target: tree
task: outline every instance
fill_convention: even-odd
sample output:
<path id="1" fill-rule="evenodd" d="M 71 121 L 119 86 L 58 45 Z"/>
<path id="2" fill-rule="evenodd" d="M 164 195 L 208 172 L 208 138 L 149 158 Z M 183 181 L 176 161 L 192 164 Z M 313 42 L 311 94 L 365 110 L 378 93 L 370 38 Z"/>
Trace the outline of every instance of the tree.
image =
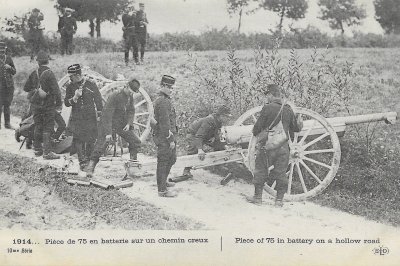
<path id="1" fill-rule="evenodd" d="M 227 0 L 227 9 L 229 14 L 231 15 L 236 13 L 240 13 L 238 14 L 239 16 L 238 28 L 237 31 L 239 35 L 240 33 L 240 31 L 242 19 L 243 9 L 249 5 L 249 1 L 251 0 Z"/>
<path id="2" fill-rule="evenodd" d="M 331 28 L 335 30 L 341 30 L 342 37 L 345 31 L 344 26 L 347 25 L 347 26 L 358 25 L 360 24 L 362 19 L 366 18 L 366 12 L 364 7 L 355 5 L 355 0 L 319 0 L 318 3 L 322 11 L 322 15 L 320 19 L 328 21 Z"/>
<path id="3" fill-rule="evenodd" d="M 400 34 L 400 4 L 398 0 L 374 0 L 375 12 L 375 18 L 380 24 L 384 30 L 386 34 L 394 33 L 395 34 Z"/>
<path id="4" fill-rule="evenodd" d="M 56 8 L 60 11 L 67 7 L 75 10 L 75 16 L 78 21 L 89 21 L 90 32 L 89 33 L 91 37 L 94 37 L 94 32 L 96 29 L 96 36 L 101 38 L 101 23 L 105 21 L 115 22 L 119 20 L 119 16 L 125 12 L 127 12 L 133 8 L 133 2 L 130 0 L 57 0 Z"/>
<path id="5" fill-rule="evenodd" d="M 305 14 L 308 8 L 308 4 L 306 0 L 259 0 L 259 4 L 260 8 L 274 12 L 279 13 L 280 21 L 277 27 L 280 34 L 282 30 L 283 21 L 284 17 L 291 19 L 297 20 L 305 17 Z"/>

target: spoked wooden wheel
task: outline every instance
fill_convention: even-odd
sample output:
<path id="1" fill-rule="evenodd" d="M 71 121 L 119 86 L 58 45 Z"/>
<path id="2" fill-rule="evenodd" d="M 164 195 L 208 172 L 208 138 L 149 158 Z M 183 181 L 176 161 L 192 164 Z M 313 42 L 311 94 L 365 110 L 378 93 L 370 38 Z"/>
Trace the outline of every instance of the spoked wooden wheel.
<path id="1" fill-rule="evenodd" d="M 325 118 L 313 111 L 302 108 L 295 108 L 294 111 L 302 116 L 304 123 L 302 131 L 294 134 L 294 137 L 289 142 L 290 153 L 289 166 L 287 170 L 288 186 L 285 200 L 294 201 L 299 201 L 316 196 L 328 186 L 336 175 L 340 162 L 341 151 L 339 139 L 333 127 L 327 122 Z M 236 121 L 240 125 L 248 125 L 255 122 L 262 107 L 255 107 L 244 114 Z M 254 173 L 256 152 L 255 147 L 257 139 L 252 137 L 249 144 L 248 151 L 248 157 L 245 163 L 251 172 Z M 265 189 L 269 194 L 275 196 L 276 194 L 273 168 L 271 166 L 270 171 L 270 178 L 272 179 L 267 181 Z"/>

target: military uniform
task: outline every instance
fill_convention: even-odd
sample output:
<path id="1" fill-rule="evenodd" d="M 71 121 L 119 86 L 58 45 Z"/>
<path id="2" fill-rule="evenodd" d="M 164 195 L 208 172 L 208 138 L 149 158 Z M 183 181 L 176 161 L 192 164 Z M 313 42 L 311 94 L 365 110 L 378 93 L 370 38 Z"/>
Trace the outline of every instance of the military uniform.
<path id="1" fill-rule="evenodd" d="M 61 110 L 62 106 L 61 93 L 55 76 L 48 66 L 40 64 L 40 61 L 48 61 L 48 55 L 41 51 L 38 55 L 39 68 L 31 73 L 24 87 L 24 91 L 29 92 L 34 91 L 38 91 L 39 86 L 46 95 L 42 98 L 38 92 L 34 93 L 30 100 L 31 104 L 31 108 L 35 125 L 34 134 L 34 147 L 37 152 L 36 155 L 44 154 L 44 158 L 48 158 L 57 157 L 50 151 L 50 137 L 54 130 L 54 124 L 55 114 L 57 109 Z M 43 151 L 41 152 L 42 148 L 40 143 L 42 138 L 43 142 Z"/>
<path id="2" fill-rule="evenodd" d="M 6 54 L 5 47 L 5 43 L 0 43 L 0 49 L 1 51 L 4 47 L 4 53 L 0 51 L 0 127 L 1 129 L 1 114 L 4 107 L 4 123 L 6 128 L 11 128 L 10 121 L 10 106 L 13 99 L 14 89 L 14 84 L 13 77 L 16 73 L 16 69 L 13 62 L 12 58 Z M 10 68 L 6 69 L 6 65 L 10 65 Z"/>
<path id="3" fill-rule="evenodd" d="M 77 25 L 76 20 L 71 14 L 67 14 L 59 18 L 58 27 L 58 31 L 60 32 L 61 36 L 61 54 L 64 55 L 65 53 L 69 55 L 73 54 L 73 36 L 75 33 L 77 29 Z"/>
<path id="4" fill-rule="evenodd" d="M 173 77 L 164 75 L 161 84 L 162 88 L 160 93 L 154 104 L 154 118 L 157 122 L 153 130 L 153 139 L 157 147 L 157 170 L 156 174 L 158 190 L 160 196 L 165 196 L 167 192 L 167 178 L 173 165 L 176 163 L 176 140 L 177 130 L 175 109 L 170 98 L 169 88 L 174 84 L 175 80 Z M 174 148 L 171 148 L 171 143 L 175 143 Z"/>
<path id="5" fill-rule="evenodd" d="M 78 83 L 70 83 L 66 89 L 66 95 L 64 101 L 65 106 L 72 108 L 70 116 L 68 128 L 73 135 L 73 143 L 77 152 L 79 161 L 82 169 L 88 161 L 93 149 L 98 134 L 97 125 L 97 112 L 103 110 L 102 98 L 100 93 L 96 84 L 84 78 Z M 76 64 L 69 67 L 68 72 L 69 74 L 80 73 L 80 66 Z M 82 95 L 75 101 L 74 99 L 75 91 L 82 88 Z"/>
<path id="6" fill-rule="evenodd" d="M 125 131 L 123 129 L 127 124 L 134 120 L 135 112 L 134 101 L 132 96 L 127 96 L 124 91 L 115 91 L 108 98 L 103 109 L 100 121 L 99 132 L 91 158 L 96 164 L 104 152 L 104 150 L 106 143 L 106 135 L 112 135 L 114 129 L 116 134 L 120 135 L 123 139 L 129 143 L 129 148 L 131 159 L 136 160 L 137 158 L 137 153 L 141 145 L 141 142 L 134 132 L 132 126 L 129 130 Z"/>
<path id="7" fill-rule="evenodd" d="M 138 63 L 138 50 L 136 33 L 135 28 L 135 14 L 130 15 L 128 14 L 123 14 L 122 19 L 123 25 L 124 27 L 123 34 L 125 54 L 125 63 L 128 64 L 129 60 L 129 52 L 132 48 L 133 56 L 135 63 Z"/>
<path id="8" fill-rule="evenodd" d="M 284 194 L 287 190 L 288 182 L 286 174 L 287 168 L 289 164 L 289 158 L 290 152 L 288 143 L 287 142 L 280 147 L 274 150 L 265 151 L 264 149 L 257 149 L 256 154 L 254 177 L 253 181 L 254 185 L 262 188 L 265 182 L 271 183 L 276 180 L 277 199 L 282 200 Z M 265 105 L 264 106 L 253 128 L 253 135 L 256 136 L 262 131 L 267 128 L 271 128 L 278 124 L 281 119 L 277 119 L 273 125 L 272 124 L 280 111 L 282 106 L 282 102 L 279 98 L 272 102 Z M 293 132 L 299 132 L 301 129 L 297 123 L 294 113 L 291 107 L 286 104 L 282 109 L 282 122 L 284 130 L 289 133 L 288 137 L 293 137 Z M 274 169 L 269 173 L 269 167 L 273 165 Z"/>
<path id="9" fill-rule="evenodd" d="M 147 26 L 148 22 L 146 13 L 142 10 L 139 10 L 136 14 L 136 18 L 135 22 L 137 39 L 140 46 L 140 58 L 142 62 L 144 58 L 147 35 Z"/>
<path id="10" fill-rule="evenodd" d="M 41 23 L 44 19 L 43 15 L 38 9 L 34 9 L 33 12 L 28 19 L 28 25 L 29 29 L 28 42 L 31 52 L 30 54 L 31 58 L 31 62 L 36 54 L 37 55 L 40 50 L 48 50 L 48 47 L 43 35 L 43 30 L 44 28 Z M 35 14 L 33 13 L 37 13 L 37 15 Z"/>

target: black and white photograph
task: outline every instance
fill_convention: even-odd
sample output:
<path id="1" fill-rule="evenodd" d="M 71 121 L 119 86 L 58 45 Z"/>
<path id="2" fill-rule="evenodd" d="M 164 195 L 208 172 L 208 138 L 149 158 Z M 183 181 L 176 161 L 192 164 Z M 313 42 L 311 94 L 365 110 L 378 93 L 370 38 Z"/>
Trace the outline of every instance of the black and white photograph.
<path id="1" fill-rule="evenodd" d="M 0 0 L 0 265 L 89 265 L 297 265 L 400 265 L 400 126 L 397 121 L 400 106 L 400 0 L 15 0 Z"/>

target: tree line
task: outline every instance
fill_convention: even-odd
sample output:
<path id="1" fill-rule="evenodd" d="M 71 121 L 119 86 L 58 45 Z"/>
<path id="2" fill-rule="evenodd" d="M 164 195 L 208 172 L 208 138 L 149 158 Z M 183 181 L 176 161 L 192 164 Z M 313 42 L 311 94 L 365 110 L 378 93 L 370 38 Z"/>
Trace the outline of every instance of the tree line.
<path id="1" fill-rule="evenodd" d="M 276 27 L 275 32 L 281 33 L 284 19 L 296 20 L 305 18 L 308 8 L 308 4 L 307 0 L 227 0 L 227 11 L 232 16 L 238 14 L 238 25 L 237 32 L 240 33 L 243 15 L 250 15 L 255 13 L 255 11 L 262 9 L 274 12 L 280 17 L 279 22 Z M 342 35 L 345 33 L 345 28 L 355 25 L 359 25 L 366 16 L 366 8 L 362 5 L 357 5 L 355 0 L 318 0 L 318 6 L 320 7 L 321 15 L 319 18 L 328 22 L 331 29 L 340 31 Z M 375 18 L 384 30 L 386 34 L 398 34 L 400 31 L 400 5 L 398 0 L 374 0 L 373 2 L 375 9 Z"/>
<path id="2" fill-rule="evenodd" d="M 89 31 L 88 33 L 90 37 L 101 37 L 101 24 L 105 21 L 116 23 L 121 15 L 134 9 L 135 1 L 129 0 L 49 0 L 60 13 L 66 8 L 71 8 L 75 10 L 74 16 L 79 21 L 84 22 L 89 21 Z M 279 17 L 279 22 L 274 29 L 269 29 L 273 33 L 282 33 L 283 23 L 285 19 L 294 20 L 305 18 L 308 8 L 308 0 L 226 0 L 227 6 L 227 11 L 231 16 L 238 15 L 238 21 L 237 33 L 241 33 L 240 32 L 244 15 L 250 16 L 259 10 L 266 10 L 276 13 Z M 360 24 L 366 16 L 366 11 L 364 6 L 356 4 L 356 0 L 317 0 L 321 13 L 320 19 L 328 21 L 330 27 L 334 30 L 339 30 L 343 36 L 347 27 Z M 386 34 L 396 34 L 400 33 L 400 6 L 397 0 L 374 0 L 373 3 L 375 7 L 375 19 L 380 23 Z M 27 29 L 27 21 L 29 13 L 20 16 L 16 16 L 9 18 L 5 18 L 6 26 L 5 30 L 10 31 L 23 36 Z M 296 31 L 296 29 L 291 28 L 291 30 Z"/>

